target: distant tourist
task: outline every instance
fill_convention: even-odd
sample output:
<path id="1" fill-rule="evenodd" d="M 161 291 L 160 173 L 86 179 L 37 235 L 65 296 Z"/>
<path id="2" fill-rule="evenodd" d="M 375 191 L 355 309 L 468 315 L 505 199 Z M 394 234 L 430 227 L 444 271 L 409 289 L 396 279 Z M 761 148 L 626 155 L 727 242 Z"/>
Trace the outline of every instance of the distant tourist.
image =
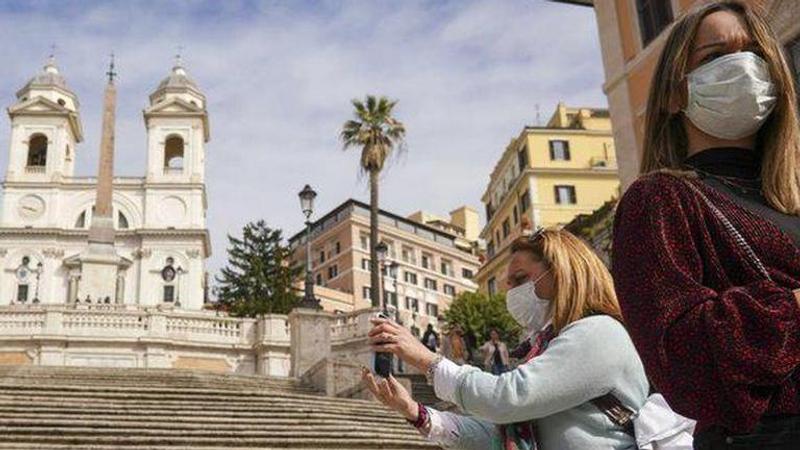
<path id="1" fill-rule="evenodd" d="M 507 346 L 500 338 L 499 332 L 495 329 L 490 330 L 490 340 L 485 343 L 480 349 L 484 356 L 484 368 L 493 374 L 498 375 L 508 371 L 509 365 L 509 354 Z"/>
<path id="2" fill-rule="evenodd" d="M 465 342 L 463 338 L 463 332 L 459 325 L 455 325 L 449 329 L 442 344 L 442 355 L 457 364 L 465 364 L 467 355 Z"/>
<path id="3" fill-rule="evenodd" d="M 430 350 L 436 354 L 439 344 L 439 339 L 438 335 L 435 331 L 432 324 L 428 324 L 426 331 L 423 335 L 421 340 L 423 344 Z"/>

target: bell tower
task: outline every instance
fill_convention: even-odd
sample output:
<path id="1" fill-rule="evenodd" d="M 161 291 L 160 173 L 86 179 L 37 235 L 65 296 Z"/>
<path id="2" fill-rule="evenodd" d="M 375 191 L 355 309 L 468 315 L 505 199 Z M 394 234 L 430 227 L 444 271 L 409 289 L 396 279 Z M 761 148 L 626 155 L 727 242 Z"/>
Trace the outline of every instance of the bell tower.
<path id="1" fill-rule="evenodd" d="M 177 55 L 170 74 L 163 80 L 149 97 L 150 106 L 143 111 L 148 136 L 147 183 L 205 183 L 205 145 L 210 139 L 206 106 L 206 98 L 197 85 L 188 75 L 183 65 L 180 55 Z"/>
<path id="2" fill-rule="evenodd" d="M 83 137 L 77 96 L 71 91 L 56 64 L 55 59 L 52 54 L 41 72 L 34 76 L 16 94 L 17 101 L 8 108 L 11 125 L 10 153 L 6 176 L 7 181 L 45 181 L 74 176 L 75 152 L 76 144 L 82 141 Z"/>

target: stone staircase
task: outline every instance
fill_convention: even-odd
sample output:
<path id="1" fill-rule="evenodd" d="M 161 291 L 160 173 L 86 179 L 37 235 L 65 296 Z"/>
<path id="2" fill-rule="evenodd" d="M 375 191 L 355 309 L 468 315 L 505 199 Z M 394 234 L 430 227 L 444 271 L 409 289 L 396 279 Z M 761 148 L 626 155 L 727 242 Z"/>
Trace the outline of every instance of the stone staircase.
<path id="1" fill-rule="evenodd" d="M 410 381 L 412 396 L 416 401 L 428 406 L 433 406 L 442 401 L 436 397 L 433 387 L 428 384 L 424 375 L 420 374 L 398 374 L 396 378 L 404 378 Z"/>
<path id="2" fill-rule="evenodd" d="M 215 374 L 173 369 L 123 369 L 21 366 L 0 366 L 0 449 L 171 450 L 210 449 L 383 449 L 410 450 L 439 448 L 428 443 L 399 416 L 371 401 L 325 397 L 294 379 Z"/>

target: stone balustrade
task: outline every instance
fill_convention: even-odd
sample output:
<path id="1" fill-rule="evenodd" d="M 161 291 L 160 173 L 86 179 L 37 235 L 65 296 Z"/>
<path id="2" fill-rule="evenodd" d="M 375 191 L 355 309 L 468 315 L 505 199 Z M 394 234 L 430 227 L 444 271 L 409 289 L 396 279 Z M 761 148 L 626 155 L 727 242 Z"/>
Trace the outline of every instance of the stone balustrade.
<path id="1" fill-rule="evenodd" d="M 68 365 L 157 368 L 188 368 L 278 376 L 300 376 L 323 357 L 336 364 L 335 370 L 327 372 L 337 379 L 334 391 L 339 392 L 345 384 L 340 368 L 337 364 L 370 365 L 371 353 L 365 339 L 371 325 L 369 319 L 378 311 L 374 308 L 343 314 L 338 314 L 309 310 L 295 310 L 292 316 L 268 315 L 257 319 L 232 317 L 214 312 L 155 308 L 143 308 L 126 305 L 91 305 L 16 304 L 0 307 L 0 364 L 8 362 L 42 365 Z M 289 318 L 293 317 L 297 328 L 293 334 Z M 300 362 L 292 373 L 292 359 Z"/>

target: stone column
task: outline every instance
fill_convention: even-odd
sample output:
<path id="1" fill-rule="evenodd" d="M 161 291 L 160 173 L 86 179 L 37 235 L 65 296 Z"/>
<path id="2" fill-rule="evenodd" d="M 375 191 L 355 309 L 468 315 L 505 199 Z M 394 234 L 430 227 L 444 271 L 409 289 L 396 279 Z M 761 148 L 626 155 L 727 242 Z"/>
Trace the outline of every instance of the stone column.
<path id="1" fill-rule="evenodd" d="M 304 308 L 295 308 L 289 315 L 291 359 L 291 376 L 300 377 L 312 366 L 324 358 L 329 358 L 331 353 L 331 328 L 334 318 L 333 314 L 327 312 Z"/>

